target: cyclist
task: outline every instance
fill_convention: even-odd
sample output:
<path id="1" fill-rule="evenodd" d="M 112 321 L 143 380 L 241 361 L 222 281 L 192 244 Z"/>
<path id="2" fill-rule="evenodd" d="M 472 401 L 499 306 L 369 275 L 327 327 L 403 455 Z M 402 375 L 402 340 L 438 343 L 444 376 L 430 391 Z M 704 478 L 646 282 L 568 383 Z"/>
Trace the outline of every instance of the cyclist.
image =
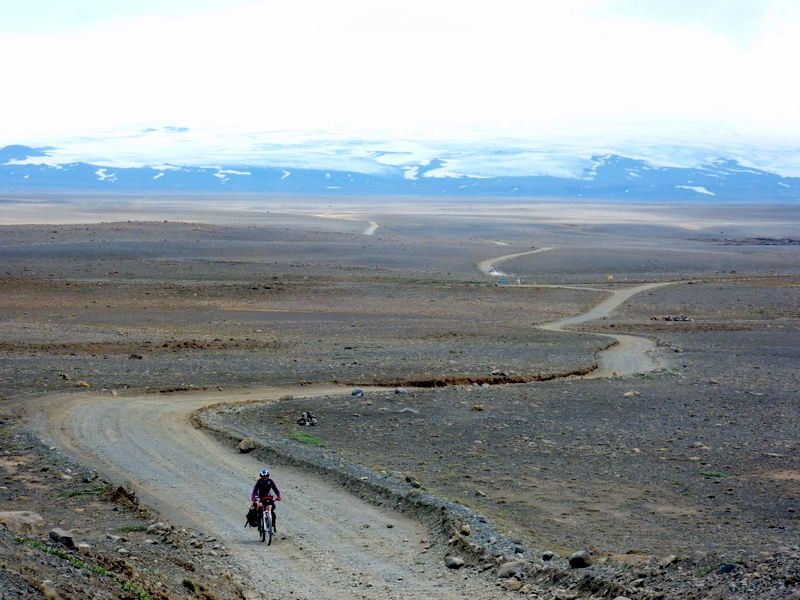
<path id="1" fill-rule="evenodd" d="M 265 469 L 260 471 L 259 478 L 255 483 L 251 497 L 253 502 L 260 514 L 264 510 L 264 506 L 268 504 L 272 506 L 272 513 L 273 527 L 275 527 L 275 500 L 281 501 L 281 495 L 274 481 L 270 477 L 270 471 Z M 272 498 L 274 492 L 274 498 Z"/>

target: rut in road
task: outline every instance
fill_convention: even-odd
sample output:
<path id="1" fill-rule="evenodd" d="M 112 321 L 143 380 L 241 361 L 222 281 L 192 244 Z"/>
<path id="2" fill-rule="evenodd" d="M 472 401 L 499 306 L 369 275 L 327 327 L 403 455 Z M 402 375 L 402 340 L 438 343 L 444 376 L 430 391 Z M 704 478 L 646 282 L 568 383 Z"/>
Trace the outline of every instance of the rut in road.
<path id="1" fill-rule="evenodd" d="M 287 393 L 303 396 L 351 392 L 330 386 L 309 392 L 308 388 L 251 390 L 239 392 L 204 392 L 187 394 L 110 397 L 106 395 L 77 395 L 44 405 L 44 416 L 53 441 L 116 480 L 130 480 L 144 502 L 170 521 L 194 526 L 215 538 L 231 552 L 231 560 L 255 590 L 267 590 L 276 597 L 311 599 L 383 599 L 416 600 L 435 598 L 453 600 L 476 594 L 491 599 L 504 597 L 490 582 L 445 569 L 441 554 L 425 548 L 426 530 L 419 522 L 359 501 L 346 491 L 304 472 L 283 466 L 272 469 L 284 499 L 277 505 L 278 533 L 271 547 L 261 543 L 255 530 L 243 527 L 252 487 L 262 464 L 249 456 L 223 446 L 189 423 L 189 415 L 197 409 L 218 403 L 276 398 Z"/>

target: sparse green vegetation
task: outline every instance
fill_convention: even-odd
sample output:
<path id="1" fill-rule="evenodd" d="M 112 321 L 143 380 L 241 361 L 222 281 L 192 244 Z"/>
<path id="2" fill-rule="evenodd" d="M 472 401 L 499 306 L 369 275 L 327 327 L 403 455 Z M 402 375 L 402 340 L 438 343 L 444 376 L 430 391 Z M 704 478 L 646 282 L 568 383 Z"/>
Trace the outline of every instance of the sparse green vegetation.
<path id="1" fill-rule="evenodd" d="M 121 532 L 125 533 L 132 532 L 146 532 L 148 527 L 147 525 L 129 525 L 116 529 L 117 532 Z"/>
<path id="2" fill-rule="evenodd" d="M 314 435 L 303 432 L 298 431 L 294 431 L 289 433 L 288 438 L 297 442 L 309 444 L 319 446 L 323 445 L 321 441 Z"/>
<path id="3" fill-rule="evenodd" d="M 77 490 L 70 490 L 59 493 L 56 497 L 59 498 L 65 498 L 74 497 L 82 495 L 99 495 L 107 491 L 112 487 L 110 484 L 104 486 L 96 488 Z"/>
<path id="4" fill-rule="evenodd" d="M 14 536 L 14 541 L 34 547 L 45 553 L 53 555 L 68 561 L 75 569 L 87 569 L 96 574 L 103 576 L 113 576 L 113 574 L 101 567 L 94 565 L 90 565 L 73 557 L 65 551 L 56 548 L 52 548 L 40 542 L 22 537 Z M 124 591 L 135 592 L 137 600 L 151 600 L 151 595 L 137 586 L 124 581 L 118 578 L 113 579 L 120 587 Z"/>

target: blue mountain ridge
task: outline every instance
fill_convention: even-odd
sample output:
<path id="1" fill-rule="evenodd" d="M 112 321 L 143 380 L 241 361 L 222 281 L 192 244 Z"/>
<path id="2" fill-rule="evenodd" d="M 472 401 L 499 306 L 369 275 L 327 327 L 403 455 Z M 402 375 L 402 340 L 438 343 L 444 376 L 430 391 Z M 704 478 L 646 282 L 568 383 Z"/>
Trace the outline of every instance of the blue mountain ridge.
<path id="1" fill-rule="evenodd" d="M 11 162 L 48 156 L 49 147 L 35 148 L 13 144 L 0 149 L 0 192 L 28 192 L 177 193 L 247 193 L 342 196 L 352 195 L 487 198 L 492 197 L 504 199 L 540 197 L 554 197 L 582 199 L 685 201 L 798 201 L 800 197 L 800 177 L 783 177 L 774 173 L 741 165 L 733 160 L 719 158 L 697 168 L 685 168 L 657 166 L 642 160 L 612 154 L 592 157 L 594 167 L 585 169 L 580 178 L 545 176 L 510 176 L 482 177 L 454 176 L 438 177 L 424 176 L 428 172 L 446 166 L 447 159 L 436 159 L 418 167 L 416 179 L 407 179 L 405 169 L 390 166 L 381 174 L 314 169 L 256 167 L 238 164 L 216 168 L 181 166 L 124 168 L 78 162 L 58 165 Z"/>

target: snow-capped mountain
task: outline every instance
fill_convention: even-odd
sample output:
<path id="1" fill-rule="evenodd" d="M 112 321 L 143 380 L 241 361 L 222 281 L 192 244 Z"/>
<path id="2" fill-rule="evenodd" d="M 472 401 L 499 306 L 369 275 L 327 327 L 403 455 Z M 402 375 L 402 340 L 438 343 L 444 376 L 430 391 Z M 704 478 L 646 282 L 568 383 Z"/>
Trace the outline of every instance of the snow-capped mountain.
<path id="1" fill-rule="evenodd" d="M 200 135 L 184 127 L 149 128 L 123 135 L 89 136 L 38 146 L 14 144 L 0 148 L 0 191 L 89 191 L 109 193 L 268 193 L 318 195 L 379 195 L 515 199 L 537 197 L 585 199 L 685 201 L 797 201 L 800 197 L 800 168 L 793 148 L 735 145 L 616 144 L 602 146 L 556 140 L 527 141 L 500 139 L 490 143 L 341 138 L 279 134 Z"/>

